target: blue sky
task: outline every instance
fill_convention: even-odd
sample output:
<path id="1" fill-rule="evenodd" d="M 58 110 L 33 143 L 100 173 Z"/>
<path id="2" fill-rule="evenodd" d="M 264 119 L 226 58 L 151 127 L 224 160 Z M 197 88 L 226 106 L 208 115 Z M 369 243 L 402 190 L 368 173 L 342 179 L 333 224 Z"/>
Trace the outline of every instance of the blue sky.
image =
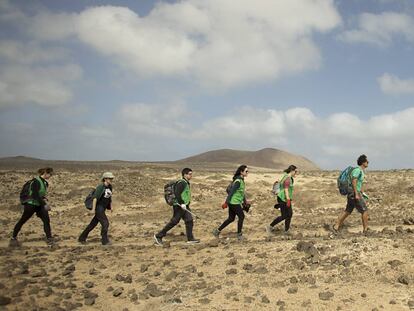
<path id="1" fill-rule="evenodd" d="M 0 156 L 24 155 L 48 159 L 91 160 L 174 160 L 209 150 L 225 148 L 252 150 L 271 147 L 306 156 L 325 169 L 339 169 L 351 163 L 363 152 L 369 156 L 372 169 L 413 168 L 414 96 L 414 5 L 412 1 L 396 0 L 338 1 L 322 0 L 262 1 L 198 0 L 172 1 L 0 1 Z"/>

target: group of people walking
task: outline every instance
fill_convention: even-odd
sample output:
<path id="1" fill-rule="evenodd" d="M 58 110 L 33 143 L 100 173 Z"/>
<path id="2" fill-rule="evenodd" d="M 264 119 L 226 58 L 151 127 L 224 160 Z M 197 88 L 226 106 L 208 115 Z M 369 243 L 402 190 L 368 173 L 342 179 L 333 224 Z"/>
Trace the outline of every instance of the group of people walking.
<path id="1" fill-rule="evenodd" d="M 48 245 L 53 244 L 54 240 L 51 233 L 49 214 L 49 207 L 47 199 L 48 180 L 53 174 L 53 168 L 43 168 L 38 171 L 39 175 L 31 181 L 28 199 L 23 203 L 24 209 L 22 216 L 15 226 L 10 243 L 11 247 L 19 245 L 17 238 L 19 232 L 22 227 L 35 213 L 43 222 Z M 175 227 L 182 219 L 185 223 L 187 243 L 192 244 L 200 243 L 199 239 L 195 238 L 193 234 L 193 214 L 190 207 L 191 201 L 191 186 L 190 181 L 193 176 L 193 170 L 185 167 L 182 171 L 182 178 L 175 183 L 174 190 L 174 199 L 172 205 L 172 218 L 160 231 L 153 236 L 154 244 L 158 246 L 163 246 L 163 239 L 171 229 Z M 246 198 L 245 179 L 250 171 L 246 165 L 241 165 L 237 169 L 227 190 L 227 197 L 221 208 L 228 210 L 228 218 L 218 227 L 213 229 L 212 234 L 218 238 L 223 230 L 237 218 L 237 240 L 243 240 L 243 225 L 245 217 L 245 212 L 249 212 L 251 204 Z M 112 182 L 115 176 L 110 172 L 106 172 L 102 175 L 101 182 L 93 193 L 93 199 L 92 208 L 95 212 L 94 216 L 89 224 L 79 236 L 78 241 L 82 244 L 86 243 L 88 235 L 100 222 L 101 225 L 101 241 L 103 245 L 111 244 L 108 235 L 109 221 L 106 215 L 106 210 L 111 210 L 112 194 Z M 338 232 L 346 219 L 355 208 L 361 213 L 364 234 L 368 229 L 368 210 L 365 200 L 366 196 L 363 190 L 363 186 L 365 178 L 365 170 L 368 166 L 368 158 L 362 154 L 357 161 L 358 166 L 352 169 L 350 176 L 350 190 L 347 195 L 347 206 L 331 229 L 334 233 Z M 297 173 L 296 165 L 290 165 L 284 172 L 284 174 L 278 182 L 276 209 L 280 209 L 280 216 L 276 217 L 266 228 L 267 233 L 272 233 L 276 225 L 284 221 L 284 232 L 289 232 L 293 211 L 294 179 Z"/>

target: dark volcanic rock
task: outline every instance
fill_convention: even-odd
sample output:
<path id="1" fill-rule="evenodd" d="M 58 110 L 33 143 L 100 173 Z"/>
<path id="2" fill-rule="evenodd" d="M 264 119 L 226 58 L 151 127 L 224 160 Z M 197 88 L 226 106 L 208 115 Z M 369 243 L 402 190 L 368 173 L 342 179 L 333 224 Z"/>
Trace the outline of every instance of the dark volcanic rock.
<path id="1" fill-rule="evenodd" d="M 333 296 L 334 298 L 334 294 L 333 293 L 328 291 L 329 292 L 320 292 L 319 294 L 319 298 L 322 300 L 330 300 Z"/>
<path id="2" fill-rule="evenodd" d="M 120 296 L 123 292 L 124 288 L 122 287 L 120 287 L 116 289 L 113 291 L 113 296 L 116 297 Z"/>
<path id="3" fill-rule="evenodd" d="M 11 303 L 11 298 L 3 296 L 0 296 L 0 306 L 2 306 L 7 305 Z"/>

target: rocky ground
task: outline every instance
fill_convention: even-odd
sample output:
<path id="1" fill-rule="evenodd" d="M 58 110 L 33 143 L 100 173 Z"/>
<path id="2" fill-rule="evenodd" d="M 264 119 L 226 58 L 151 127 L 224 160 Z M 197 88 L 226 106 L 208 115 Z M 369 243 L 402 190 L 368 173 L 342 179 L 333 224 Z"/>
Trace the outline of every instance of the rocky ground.
<path id="1" fill-rule="evenodd" d="M 190 246 L 185 243 L 184 223 L 173 229 L 165 239 L 165 248 L 154 247 L 152 237 L 171 217 L 171 208 L 163 202 L 162 191 L 166 182 L 179 176 L 179 168 L 167 165 L 138 165 L 88 168 L 76 166 L 60 167 L 51 181 L 49 200 L 53 209 L 50 213 L 52 230 L 59 241 L 52 248 L 46 245 L 40 219 L 34 217 L 24 226 L 19 236 L 22 246 L 17 248 L 7 247 L 10 234 L 21 213 L 17 198 L 21 187 L 32 175 L 32 170 L 2 167 L 0 171 L 0 191 L 2 195 L 0 206 L 0 310 L 254 310 L 414 310 L 414 171 L 368 172 L 366 191 L 369 195 L 371 235 L 365 236 L 361 234 L 360 216 L 356 211 L 349 217 L 341 233 L 333 236 L 329 228 L 343 209 L 346 199 L 338 194 L 336 187 L 337 172 L 302 172 L 297 176 L 291 235 L 284 235 L 280 227 L 270 236 L 264 229 L 280 212 L 273 208 L 275 199 L 270 192 L 273 181 L 280 176 L 280 172 L 251 169 L 246 185 L 249 198 L 254 202 L 252 211 L 246 216 L 244 230 L 245 241 L 239 242 L 236 238 L 236 221 L 224 230 L 218 240 L 210 232 L 227 217 L 227 211 L 220 208 L 225 196 L 225 189 L 231 177 L 231 168 L 218 170 L 213 167 L 196 166 L 193 181 L 193 211 L 201 217 L 195 224 L 195 236 L 202 240 L 202 244 Z M 93 216 L 82 203 L 90 188 L 96 185 L 102 171 L 112 169 L 117 178 L 114 182 L 114 211 L 108 213 L 112 246 L 100 246 L 99 227 L 91 233 L 87 246 L 78 244 L 77 237 Z"/>

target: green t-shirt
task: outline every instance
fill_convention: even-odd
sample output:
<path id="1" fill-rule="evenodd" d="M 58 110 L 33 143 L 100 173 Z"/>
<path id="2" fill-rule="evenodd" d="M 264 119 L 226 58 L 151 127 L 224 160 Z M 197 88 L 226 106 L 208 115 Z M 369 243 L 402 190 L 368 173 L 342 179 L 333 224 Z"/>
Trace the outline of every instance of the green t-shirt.
<path id="1" fill-rule="evenodd" d="M 364 181 L 365 175 L 364 171 L 359 167 L 356 167 L 352 172 L 351 176 L 352 180 L 355 179 L 357 179 L 357 191 L 360 192 L 361 192 L 362 186 Z"/>

